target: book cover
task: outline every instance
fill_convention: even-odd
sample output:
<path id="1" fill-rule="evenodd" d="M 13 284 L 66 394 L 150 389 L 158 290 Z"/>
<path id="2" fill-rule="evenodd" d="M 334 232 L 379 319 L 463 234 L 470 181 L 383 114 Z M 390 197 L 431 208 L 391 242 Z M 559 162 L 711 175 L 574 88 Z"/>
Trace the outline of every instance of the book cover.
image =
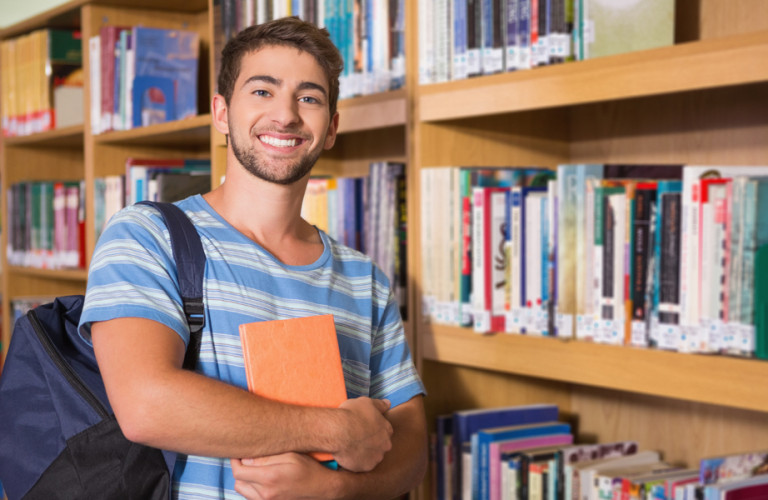
<path id="1" fill-rule="evenodd" d="M 148 195 L 147 187 L 148 181 L 147 174 L 150 169 L 165 168 L 183 168 L 185 164 L 184 159 L 178 158 L 144 158 L 128 157 L 125 163 L 125 201 L 127 205 L 131 205 L 140 201 L 146 200 Z"/>
<path id="2" fill-rule="evenodd" d="M 454 498 L 459 499 L 463 484 L 462 477 L 464 470 L 462 459 L 463 443 L 471 443 L 471 436 L 481 429 L 513 425 L 522 425 L 552 421 L 556 421 L 558 417 L 558 406 L 549 404 L 538 404 L 534 405 L 528 405 L 465 410 L 454 412 L 453 417 L 453 440 L 454 466 L 456 470 L 454 476 Z M 471 468 L 467 472 L 471 473 Z"/>
<path id="3" fill-rule="evenodd" d="M 268 321 L 260 321 L 242 324 L 239 329 L 249 391 L 262 397 L 290 404 L 336 408 L 347 399 L 343 372 L 334 322 L 332 314 Z M 328 453 L 311 453 L 319 461 L 333 460 Z"/>
<path id="4" fill-rule="evenodd" d="M 768 245 L 762 245 L 757 251 L 755 255 L 754 273 L 755 277 L 754 301 L 755 351 L 755 357 L 765 360 L 768 359 Z"/>
<path id="5" fill-rule="evenodd" d="M 482 0 L 467 0 L 467 49 L 466 53 L 467 61 L 467 77 L 482 75 L 482 59 L 481 55 L 482 39 L 482 29 L 481 25 L 482 15 Z"/>
<path id="6" fill-rule="evenodd" d="M 169 202 L 176 202 L 193 195 L 207 193 L 211 188 L 211 179 L 210 170 L 186 171 L 175 171 L 167 169 L 150 169 L 148 173 L 149 181 L 148 199 L 156 201 Z"/>
<path id="7" fill-rule="evenodd" d="M 486 279 L 486 298 L 489 299 L 487 303 L 490 313 L 490 331 L 502 332 L 505 330 L 505 295 L 505 291 L 507 274 L 504 247 L 507 232 L 506 225 L 506 218 L 509 188 L 489 188 L 494 190 L 489 194 L 489 233 L 487 239 L 485 267 Z"/>
<path id="8" fill-rule="evenodd" d="M 726 259 L 725 252 L 727 247 L 726 232 L 726 199 L 731 179 L 701 179 L 700 190 L 699 218 L 700 222 L 699 241 L 700 315 L 703 331 L 695 350 L 702 352 L 711 352 L 720 350 L 724 343 L 719 325 L 724 321 L 724 299 L 727 292 L 724 287 L 725 283 Z"/>
<path id="9" fill-rule="evenodd" d="M 661 0 L 627 1 L 619 2 L 608 0 L 584 0 L 584 32 L 582 36 L 585 59 L 605 56 L 672 45 L 674 42 L 675 0 Z"/>
<path id="10" fill-rule="evenodd" d="M 632 245 L 631 254 L 632 264 L 631 287 L 631 299 L 632 307 L 631 314 L 632 328 L 631 345 L 643 347 L 648 345 L 646 326 L 648 322 L 646 305 L 647 287 L 649 283 L 649 266 L 652 251 L 651 242 L 651 227 L 652 213 L 655 208 L 657 193 L 657 183 L 637 183 L 635 194 L 635 207 L 632 225 Z"/>
<path id="11" fill-rule="evenodd" d="M 199 37 L 196 32 L 182 30 L 153 28 L 138 26 L 133 29 L 133 45 L 135 52 L 135 67 L 134 100 L 132 122 L 144 125 L 161 122 L 161 115 L 165 113 L 163 121 L 179 120 L 197 115 L 197 105 Z M 174 103 L 171 107 L 167 102 Z"/>
<path id="12" fill-rule="evenodd" d="M 699 483 L 704 485 L 741 480 L 757 475 L 768 474 L 768 451 L 764 450 L 738 453 L 712 457 L 707 457 L 700 460 L 699 467 Z"/>
<path id="13" fill-rule="evenodd" d="M 680 216 L 681 202 L 679 193 L 663 193 L 661 197 L 661 218 L 662 228 L 659 235 L 660 245 L 660 251 L 659 255 L 660 265 L 659 298 L 659 323 L 666 324 L 678 324 L 680 319 L 680 296 L 679 292 L 680 284 L 680 277 L 677 271 L 680 260 L 680 247 L 681 239 Z"/>

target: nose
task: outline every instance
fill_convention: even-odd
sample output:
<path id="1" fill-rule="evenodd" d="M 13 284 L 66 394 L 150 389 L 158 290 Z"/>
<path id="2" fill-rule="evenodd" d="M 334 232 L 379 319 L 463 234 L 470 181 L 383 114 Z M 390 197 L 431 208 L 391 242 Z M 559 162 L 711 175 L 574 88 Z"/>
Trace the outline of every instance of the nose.
<path id="1" fill-rule="evenodd" d="M 273 100 L 273 104 L 270 115 L 270 119 L 276 124 L 283 128 L 297 125 L 301 120 L 299 113 L 298 102 L 292 96 L 284 95 Z"/>

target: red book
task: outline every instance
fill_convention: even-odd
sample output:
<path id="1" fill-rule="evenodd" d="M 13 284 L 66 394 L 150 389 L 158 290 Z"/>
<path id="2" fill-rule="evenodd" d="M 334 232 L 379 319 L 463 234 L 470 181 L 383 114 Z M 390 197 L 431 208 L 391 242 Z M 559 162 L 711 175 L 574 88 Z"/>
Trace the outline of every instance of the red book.
<path id="1" fill-rule="evenodd" d="M 239 327 L 248 387 L 251 392 L 265 398 L 296 405 L 336 408 L 347 399 L 346 389 L 334 321 L 331 314 L 291 319 L 255 322 L 243 324 Z M 310 453 L 316 460 L 323 461 L 333 460 L 329 453 Z"/>

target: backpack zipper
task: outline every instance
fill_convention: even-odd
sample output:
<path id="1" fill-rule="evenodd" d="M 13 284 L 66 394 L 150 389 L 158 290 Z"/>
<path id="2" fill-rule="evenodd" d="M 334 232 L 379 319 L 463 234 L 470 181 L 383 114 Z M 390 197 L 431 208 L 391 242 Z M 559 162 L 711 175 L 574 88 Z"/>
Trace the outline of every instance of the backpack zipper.
<path id="1" fill-rule="evenodd" d="M 28 312 L 28 317 L 40 342 L 51 359 L 69 383 L 96 412 L 102 418 L 107 418 L 110 416 L 108 411 L 98 398 L 94 395 L 74 370 L 63 358 L 61 354 L 51 341 L 36 314 L 34 310 Z"/>

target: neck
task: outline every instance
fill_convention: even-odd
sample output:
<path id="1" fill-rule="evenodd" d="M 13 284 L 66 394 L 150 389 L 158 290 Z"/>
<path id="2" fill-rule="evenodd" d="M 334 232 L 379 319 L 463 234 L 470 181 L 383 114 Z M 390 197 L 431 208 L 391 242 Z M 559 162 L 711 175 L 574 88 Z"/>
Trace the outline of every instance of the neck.
<path id="1" fill-rule="evenodd" d="M 309 176 L 293 184 L 284 186 L 268 182 L 253 176 L 242 169 L 227 169 L 225 183 L 203 196 L 216 212 L 241 233 L 267 250 L 284 263 L 294 265 L 304 265 L 315 261 L 322 252 L 322 243 L 316 229 L 301 218 L 301 207 Z"/>

